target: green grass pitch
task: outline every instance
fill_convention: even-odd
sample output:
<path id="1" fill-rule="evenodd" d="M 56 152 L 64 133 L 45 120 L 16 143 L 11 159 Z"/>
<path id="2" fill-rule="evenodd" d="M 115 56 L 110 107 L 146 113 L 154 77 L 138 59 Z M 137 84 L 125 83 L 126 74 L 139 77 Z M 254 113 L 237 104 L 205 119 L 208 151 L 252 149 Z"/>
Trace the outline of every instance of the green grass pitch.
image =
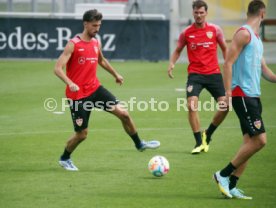
<path id="1" fill-rule="evenodd" d="M 139 101 L 148 101 L 152 98 L 159 102 L 164 101 L 168 102 L 170 107 L 168 111 L 138 111 L 134 108 L 130 113 L 136 124 L 140 137 L 147 139 L 157 139 L 161 141 L 161 146 L 158 150 L 141 152 L 136 151 L 130 138 L 125 134 L 119 120 L 110 114 L 103 112 L 93 112 L 91 118 L 88 139 L 78 147 L 72 157 L 80 172 L 67 172 L 58 166 L 58 159 L 63 150 L 66 141 L 73 131 L 70 115 L 68 109 L 64 115 L 57 115 L 44 109 L 43 105 L 45 98 L 55 98 L 58 102 L 58 110 L 60 110 L 61 100 L 64 95 L 64 85 L 53 73 L 54 61 L 2 61 L 0 63 L 0 197 L 0 208 L 76 208 L 158 208 L 162 207 L 179 208 L 229 208 L 266 208 L 276 207 L 276 162 L 276 156 L 275 152 L 276 144 L 276 98 L 275 93 L 276 85 L 262 80 L 262 93 L 263 113 L 268 139 L 268 144 L 263 150 L 253 157 L 238 186 L 255 199 L 251 201 L 233 200 L 226 200 L 220 194 L 217 187 L 212 178 L 213 173 L 226 165 L 237 151 L 242 139 L 237 118 L 234 112 L 230 113 L 224 122 L 215 133 L 208 153 L 204 153 L 197 155 L 190 154 L 194 141 L 185 110 L 177 111 L 176 106 L 177 98 L 185 98 L 185 92 L 176 91 L 175 88 L 185 88 L 186 78 L 186 65 L 178 64 L 174 70 L 175 80 L 170 80 L 167 76 L 167 62 L 152 63 L 138 62 L 113 63 L 114 67 L 124 76 L 126 82 L 121 86 L 116 85 L 113 78 L 106 72 L 99 68 L 98 73 L 101 83 L 121 100 L 127 101 L 133 96 Z M 154 178 L 147 169 L 147 163 L 154 155 L 163 155 L 169 160 L 171 168 L 169 174 L 161 178 Z M 203 130 L 208 126 L 214 113 L 200 111 L 200 118 Z M 204 91 L 200 97 L 202 101 L 210 100 L 208 92 Z M 275 73 L 276 65 L 270 65 Z"/>

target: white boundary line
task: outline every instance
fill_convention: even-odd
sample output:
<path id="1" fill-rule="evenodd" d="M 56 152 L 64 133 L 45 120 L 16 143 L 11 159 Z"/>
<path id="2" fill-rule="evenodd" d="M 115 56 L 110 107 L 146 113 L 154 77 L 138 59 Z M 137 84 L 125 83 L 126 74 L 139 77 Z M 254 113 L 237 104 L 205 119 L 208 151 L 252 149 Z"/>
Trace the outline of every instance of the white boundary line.
<path id="1" fill-rule="evenodd" d="M 1 133 L 0 131 L 0 136 L 4 136 L 21 135 L 31 135 L 48 134 L 66 133 L 73 133 L 73 129 L 72 131 L 60 131 L 56 130 L 58 131 L 46 131 L 28 132 L 13 132 Z M 188 128 L 138 128 L 138 131 L 160 131 L 177 130 L 190 130 L 190 127 L 186 127 Z M 123 129 L 119 128 L 115 129 L 94 129 L 88 130 L 92 132 L 110 131 L 123 131 Z M 240 127 L 238 125 L 237 127 L 231 126 L 230 126 L 221 127 L 221 128 L 228 129 L 240 129 Z M 266 128 L 276 128 L 276 125 L 267 125 Z"/>

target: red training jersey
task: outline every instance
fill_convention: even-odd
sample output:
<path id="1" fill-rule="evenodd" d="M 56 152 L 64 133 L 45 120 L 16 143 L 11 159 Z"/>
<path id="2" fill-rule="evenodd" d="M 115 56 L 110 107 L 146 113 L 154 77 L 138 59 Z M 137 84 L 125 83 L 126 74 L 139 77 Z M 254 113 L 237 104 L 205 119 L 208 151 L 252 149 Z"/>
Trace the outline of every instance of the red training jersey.
<path id="1" fill-rule="evenodd" d="M 98 62 L 99 47 L 99 43 L 97 39 L 93 38 L 89 42 L 81 40 L 79 36 L 77 36 L 70 40 L 74 45 L 74 50 L 67 64 L 66 69 L 66 74 L 74 83 L 78 85 L 80 89 L 76 92 L 72 92 L 69 88 L 69 86 L 66 87 L 66 96 L 71 99 L 76 100 L 87 97 L 94 93 L 100 85 L 100 83 L 96 75 Z"/>
<path id="2" fill-rule="evenodd" d="M 193 73 L 209 75 L 210 74 L 216 74 L 220 73 L 220 68 L 218 63 L 217 52 L 217 43 L 224 43 L 224 36 L 221 28 L 215 24 L 205 23 L 205 26 L 202 28 L 197 28 L 194 23 L 183 30 L 179 37 L 178 44 L 178 48 L 183 48 L 187 45 L 187 52 L 189 63 L 188 70 L 188 74 Z"/>

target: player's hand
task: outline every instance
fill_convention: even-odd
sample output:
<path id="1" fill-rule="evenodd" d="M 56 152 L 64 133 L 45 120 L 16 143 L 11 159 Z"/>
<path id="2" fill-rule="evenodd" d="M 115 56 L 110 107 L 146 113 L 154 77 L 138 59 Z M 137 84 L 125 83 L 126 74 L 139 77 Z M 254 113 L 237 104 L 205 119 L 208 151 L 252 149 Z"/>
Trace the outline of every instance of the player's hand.
<path id="1" fill-rule="evenodd" d="M 72 84 L 69 84 L 69 87 L 70 91 L 75 92 L 77 92 L 79 90 L 79 86 L 74 83 L 70 83 Z"/>
<path id="2" fill-rule="evenodd" d="M 229 109 L 230 105 L 231 107 L 232 101 L 232 93 L 230 92 L 226 92 L 225 98 L 224 102 L 225 102 L 228 109 Z"/>
<path id="3" fill-rule="evenodd" d="M 226 97 L 223 97 L 223 99 L 219 101 L 218 102 L 219 111 L 228 111 L 229 107 L 229 103 Z"/>
<path id="4" fill-rule="evenodd" d="M 121 85 L 122 85 L 124 80 L 122 76 L 118 74 L 116 76 L 116 83 L 120 84 Z"/>
<path id="5" fill-rule="evenodd" d="M 172 72 L 174 68 L 174 67 L 173 63 L 172 65 L 171 63 L 168 68 L 168 75 L 172 80 L 174 77 Z"/>

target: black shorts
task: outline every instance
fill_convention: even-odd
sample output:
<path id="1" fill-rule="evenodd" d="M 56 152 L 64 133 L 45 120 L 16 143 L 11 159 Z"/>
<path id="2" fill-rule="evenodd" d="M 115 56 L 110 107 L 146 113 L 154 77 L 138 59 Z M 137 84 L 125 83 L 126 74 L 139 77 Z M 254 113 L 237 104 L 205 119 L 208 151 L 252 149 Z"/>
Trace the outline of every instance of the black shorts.
<path id="1" fill-rule="evenodd" d="M 74 129 L 77 132 L 87 128 L 90 116 L 91 111 L 94 107 L 97 108 L 107 111 L 111 111 L 113 106 L 119 103 L 115 96 L 102 86 L 100 86 L 94 93 L 87 97 L 79 100 L 70 100 L 68 101 L 70 106 L 71 116 L 73 121 Z"/>
<path id="2" fill-rule="evenodd" d="M 225 91 L 223 83 L 222 75 L 220 74 L 202 75 L 204 74 L 189 74 L 186 86 L 187 98 L 193 96 L 199 97 L 200 94 L 203 88 L 206 88 L 210 93 L 216 100 L 220 97 L 225 96 Z"/>
<path id="3" fill-rule="evenodd" d="M 235 111 L 239 119 L 241 128 L 243 135 L 247 134 L 251 137 L 258 135 L 265 132 L 265 129 L 263 121 L 261 116 L 262 112 L 262 105 L 260 99 L 261 98 L 243 97 L 233 97 L 232 100 L 232 104 Z"/>

